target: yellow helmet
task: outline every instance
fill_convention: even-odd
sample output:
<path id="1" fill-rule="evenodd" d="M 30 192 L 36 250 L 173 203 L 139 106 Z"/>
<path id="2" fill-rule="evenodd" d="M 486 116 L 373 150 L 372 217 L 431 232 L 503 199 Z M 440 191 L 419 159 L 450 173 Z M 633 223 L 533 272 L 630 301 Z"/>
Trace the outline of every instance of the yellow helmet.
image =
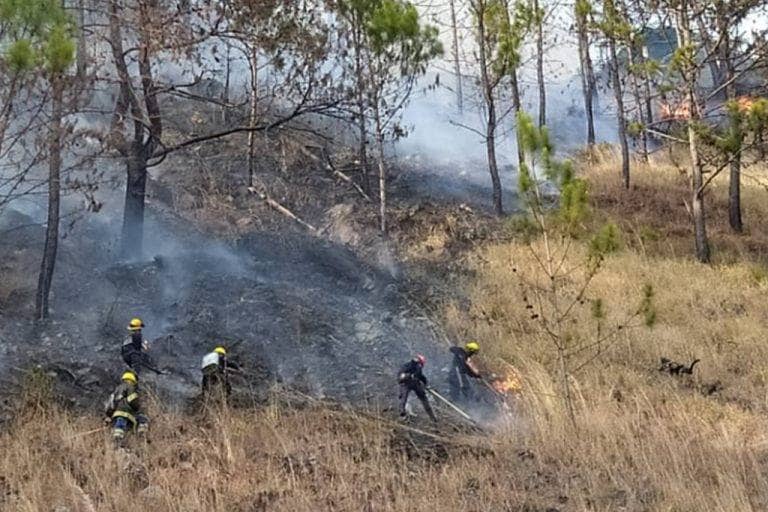
<path id="1" fill-rule="evenodd" d="M 140 318 L 136 317 L 130 320 L 128 328 L 129 331 L 136 331 L 140 330 L 144 327 L 144 323 L 143 322 Z"/>
<path id="2" fill-rule="evenodd" d="M 217 346 L 214 350 L 214 352 L 219 354 L 223 356 L 226 356 L 226 349 L 222 346 Z"/>
<path id="3" fill-rule="evenodd" d="M 124 372 L 121 378 L 122 381 L 125 381 L 130 382 L 134 384 L 137 384 L 138 379 L 136 373 L 134 372 L 129 370 L 129 371 Z"/>
<path id="4" fill-rule="evenodd" d="M 475 341 L 469 341 L 465 346 L 465 350 L 470 353 L 474 353 L 478 352 L 480 348 L 478 343 Z"/>

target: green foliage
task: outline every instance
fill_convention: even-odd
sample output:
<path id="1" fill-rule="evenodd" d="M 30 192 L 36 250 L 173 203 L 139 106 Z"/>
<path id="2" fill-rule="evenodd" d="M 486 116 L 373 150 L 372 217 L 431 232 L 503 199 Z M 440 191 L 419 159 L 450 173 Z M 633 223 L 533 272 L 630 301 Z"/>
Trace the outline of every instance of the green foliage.
<path id="1" fill-rule="evenodd" d="M 57 75 L 63 73 L 73 63 L 75 55 L 75 41 L 71 36 L 67 26 L 59 24 L 52 27 L 42 47 L 45 65 L 50 72 Z"/>
<path id="2" fill-rule="evenodd" d="M 502 0 L 490 0 L 487 4 L 484 14 L 484 21 L 488 38 L 487 42 L 490 50 L 493 69 L 497 76 L 503 76 L 518 68 L 521 60 L 520 52 L 524 39 L 534 22 L 534 14 L 530 6 L 522 2 L 515 3 L 512 13 L 509 12 L 508 4 Z"/>
<path id="3" fill-rule="evenodd" d="M 2 28 L 3 38 L 0 42 L 5 46 L 4 57 L 11 72 L 18 73 L 29 71 L 36 67 L 40 67 L 51 73 L 60 74 L 74 61 L 75 45 L 71 35 L 71 23 L 59 0 L 0 0 L 0 24 Z"/>
<path id="4" fill-rule="evenodd" d="M 588 0 L 576 0 L 575 5 L 575 10 L 576 16 L 582 19 L 586 20 L 593 12 L 593 8 L 591 2 Z"/>
<path id="5" fill-rule="evenodd" d="M 431 59 L 442 54 L 442 46 L 438 39 L 438 29 L 429 25 L 421 26 L 418 13 L 415 6 L 409 2 L 398 0 L 383 0 L 375 5 L 369 15 L 366 29 L 371 42 L 371 47 L 375 53 L 380 55 L 396 49 L 401 65 L 401 69 L 406 73 L 410 70 L 417 69 Z"/>
<path id="6" fill-rule="evenodd" d="M 506 225 L 507 231 L 510 235 L 519 237 L 526 243 L 530 243 L 535 238 L 541 234 L 541 228 L 527 215 L 513 215 L 507 220 Z"/>
<path id="7" fill-rule="evenodd" d="M 601 260 L 607 255 L 618 251 L 621 246 L 621 239 L 620 230 L 616 224 L 612 222 L 608 222 L 600 228 L 600 230 L 591 238 L 589 246 L 589 256 L 592 261 L 597 261 Z"/>
<path id="8" fill-rule="evenodd" d="M 35 53 L 30 40 L 26 39 L 19 39 L 10 44 L 6 52 L 7 61 L 11 72 L 15 74 L 29 70 L 34 66 L 35 60 Z"/>
<path id="9" fill-rule="evenodd" d="M 519 189 L 532 213 L 539 214 L 543 211 L 542 199 L 539 193 L 539 185 L 536 175 L 537 169 L 543 172 L 543 177 L 558 189 L 560 196 L 558 219 L 569 233 L 588 216 L 589 211 L 588 202 L 588 187 L 586 181 L 576 178 L 571 161 L 558 161 L 554 156 L 555 152 L 546 127 L 537 127 L 530 116 L 524 112 L 519 112 L 517 116 L 517 129 L 518 143 L 525 158 L 519 169 Z"/>
<path id="10" fill-rule="evenodd" d="M 631 41 L 633 37 L 633 30 L 632 26 L 621 14 L 617 8 L 613 0 L 603 0 L 603 15 L 601 20 L 596 23 L 598 30 L 604 33 L 606 37 L 613 39 L 625 41 Z"/>
<path id="11" fill-rule="evenodd" d="M 644 124 L 638 121 L 632 121 L 627 124 L 627 132 L 630 137 L 637 137 L 641 135 L 645 127 Z"/>
<path id="12" fill-rule="evenodd" d="M 643 296 L 641 302 L 638 312 L 643 318 L 644 323 L 646 327 L 653 327 L 655 324 L 657 319 L 657 315 L 653 300 L 655 293 L 652 285 L 648 283 L 644 285 L 642 292 Z"/>

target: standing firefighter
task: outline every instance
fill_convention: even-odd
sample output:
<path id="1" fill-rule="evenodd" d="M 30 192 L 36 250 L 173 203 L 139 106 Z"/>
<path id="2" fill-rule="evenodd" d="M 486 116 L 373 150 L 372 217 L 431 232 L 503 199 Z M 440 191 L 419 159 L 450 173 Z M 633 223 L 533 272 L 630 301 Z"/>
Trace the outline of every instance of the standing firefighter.
<path id="1" fill-rule="evenodd" d="M 138 380 L 137 374 L 132 371 L 126 371 L 121 378 L 121 382 L 110 396 L 105 407 L 106 420 L 111 422 L 113 438 L 118 445 L 122 443 L 128 430 L 134 430 L 139 434 L 144 434 L 148 427 L 148 419 L 143 411 L 139 395 Z"/>
<path id="2" fill-rule="evenodd" d="M 425 410 L 433 422 L 438 422 L 427 398 L 426 393 L 428 381 L 422 371 L 427 359 L 422 355 L 417 355 L 410 361 L 402 366 L 398 374 L 399 392 L 399 409 L 401 418 L 407 418 L 406 406 L 409 394 L 413 391 L 421 402 Z"/>
<path id="3" fill-rule="evenodd" d="M 203 357 L 201 367 L 203 375 L 202 384 L 202 392 L 204 396 L 209 396 L 223 393 L 224 397 L 229 397 L 231 393 L 231 385 L 229 381 L 229 374 L 231 370 L 239 370 L 239 366 L 236 363 L 228 361 L 226 349 L 222 346 L 217 346 L 214 350 Z"/>
<path id="4" fill-rule="evenodd" d="M 471 358 L 479 352 L 479 344 L 474 341 L 469 341 L 463 348 L 456 346 L 450 348 L 453 358 L 452 364 L 448 380 L 450 388 L 450 393 L 452 400 L 457 401 L 470 398 L 472 395 L 472 390 L 470 386 L 469 377 L 476 379 L 481 378 L 481 374 L 474 365 Z"/>
<path id="5" fill-rule="evenodd" d="M 124 361 L 129 368 L 138 374 L 145 368 L 159 374 L 163 372 L 153 367 L 148 354 L 149 344 L 147 340 L 143 337 L 142 329 L 146 326 L 140 318 L 133 318 L 130 322 L 128 328 L 130 332 L 129 336 L 124 339 L 121 349 L 121 354 Z"/>

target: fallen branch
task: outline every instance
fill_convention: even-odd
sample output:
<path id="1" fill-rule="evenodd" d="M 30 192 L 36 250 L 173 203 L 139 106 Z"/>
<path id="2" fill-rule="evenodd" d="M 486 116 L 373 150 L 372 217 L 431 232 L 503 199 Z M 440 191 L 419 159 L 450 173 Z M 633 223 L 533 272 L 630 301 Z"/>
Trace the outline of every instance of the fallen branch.
<path id="1" fill-rule="evenodd" d="M 291 211 L 272 198 L 265 192 L 259 190 L 255 187 L 248 187 L 248 191 L 256 195 L 274 209 L 280 213 L 293 220 L 313 233 L 317 233 L 318 229 L 300 218 Z"/>
<path id="2" fill-rule="evenodd" d="M 330 157 L 323 148 L 323 153 L 326 159 L 326 163 L 324 165 L 325 169 L 330 172 L 333 176 L 338 178 L 353 186 L 358 193 L 368 202 L 373 202 L 370 196 L 363 190 L 361 186 L 354 181 L 350 176 L 335 168 L 332 163 Z M 313 154 L 305 147 L 300 147 L 300 151 L 306 156 L 322 164 L 321 160 L 318 156 Z"/>

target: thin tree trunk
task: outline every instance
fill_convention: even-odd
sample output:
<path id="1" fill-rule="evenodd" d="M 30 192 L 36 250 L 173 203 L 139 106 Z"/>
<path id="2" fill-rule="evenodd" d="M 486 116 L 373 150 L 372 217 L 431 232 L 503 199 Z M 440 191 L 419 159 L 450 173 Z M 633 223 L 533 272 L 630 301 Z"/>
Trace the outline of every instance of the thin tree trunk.
<path id="1" fill-rule="evenodd" d="M 87 72 L 87 65 L 88 57 L 86 53 L 85 22 L 85 0 L 78 0 L 77 4 L 78 16 L 77 15 L 78 23 L 77 54 L 76 57 L 76 72 L 78 80 L 82 85 Z"/>
<path id="2" fill-rule="evenodd" d="M 387 232 L 386 212 L 387 208 L 387 177 L 384 154 L 384 142 L 383 127 L 381 121 L 380 111 L 378 97 L 374 102 L 374 115 L 376 127 L 377 160 L 379 184 L 380 229 L 383 234 Z"/>
<path id="3" fill-rule="evenodd" d="M 646 53 L 648 51 L 643 43 L 639 57 L 640 59 L 639 64 L 643 69 L 643 96 L 646 122 L 651 126 L 654 122 L 652 103 L 652 96 L 651 77 L 646 65 L 648 61 Z"/>
<path id="4" fill-rule="evenodd" d="M 143 257 L 143 230 L 147 172 L 147 161 L 143 144 L 133 141 L 126 162 L 126 171 L 127 177 L 122 232 L 122 244 L 121 253 L 123 258 L 131 260 Z"/>
<path id="5" fill-rule="evenodd" d="M 454 63 L 454 72 L 456 80 L 457 109 L 459 114 L 463 114 L 463 100 L 462 81 L 459 52 L 459 43 L 457 23 L 455 7 L 455 0 L 449 0 L 450 13 L 451 19 L 452 41 L 452 55 Z"/>
<path id="6" fill-rule="evenodd" d="M 485 5 L 483 0 L 479 0 L 476 7 L 477 31 L 481 77 L 481 84 L 487 110 L 486 141 L 487 156 L 493 191 L 492 195 L 494 210 L 498 216 L 503 215 L 502 193 L 495 150 L 496 109 L 493 93 L 493 87 L 488 71 L 488 65 L 486 53 L 486 35 L 484 23 Z"/>
<path id="7" fill-rule="evenodd" d="M 692 173 L 691 183 L 692 201 L 692 209 L 694 229 L 695 252 L 698 260 L 703 263 L 708 263 L 711 257 L 706 228 L 704 194 L 703 167 L 698 148 L 698 137 L 695 126 L 700 117 L 698 98 L 695 90 L 697 83 L 698 74 L 693 63 L 683 63 L 682 72 L 685 83 L 686 100 L 690 106 L 691 114 L 687 129 Z M 687 47 L 693 43 L 688 16 L 688 4 L 687 0 L 681 0 L 680 4 L 677 9 L 677 32 L 681 47 Z"/>
<path id="8" fill-rule="evenodd" d="M 627 49 L 628 61 L 630 68 L 630 76 L 635 104 L 637 115 L 637 120 L 640 126 L 640 130 L 639 135 L 641 147 L 641 154 L 643 161 L 648 162 L 649 160 L 647 128 L 647 122 L 644 115 L 643 103 L 637 75 L 636 56 L 636 47 L 631 40 L 625 49 Z"/>
<path id="9" fill-rule="evenodd" d="M 362 57 L 363 46 L 361 30 L 361 21 L 357 20 L 355 25 L 354 34 L 355 58 L 356 88 L 358 132 L 358 156 L 363 187 L 367 194 L 371 194 L 371 186 L 368 169 L 367 146 L 367 124 L 365 98 L 365 82 L 363 74 L 363 66 Z"/>
<path id="10" fill-rule="evenodd" d="M 48 317 L 49 311 L 49 298 L 56 260 L 57 251 L 60 214 L 60 185 L 63 103 L 63 95 L 64 85 L 62 76 L 54 76 L 51 81 L 52 97 L 51 131 L 49 145 L 49 190 L 47 223 L 45 243 L 38 281 L 36 300 L 36 315 L 38 319 L 44 319 Z"/>
<path id="11" fill-rule="evenodd" d="M 250 100 L 249 126 L 255 129 L 258 119 L 258 48 L 254 40 L 251 45 L 249 58 L 251 71 L 250 82 L 251 80 Z M 250 187 L 254 186 L 254 181 L 256 170 L 256 131 L 250 130 L 248 136 L 248 182 Z"/>
<path id="12" fill-rule="evenodd" d="M 536 23 L 536 66 L 539 100 L 539 104 L 538 123 L 539 127 L 546 125 L 546 93 L 543 68 L 544 60 L 544 42 L 543 33 L 544 13 L 539 4 L 539 0 L 533 0 Z"/>
<path id="13" fill-rule="evenodd" d="M 730 115 L 730 126 L 731 136 L 736 142 L 735 153 L 730 163 L 729 176 L 729 224 L 733 231 L 739 233 L 743 232 L 743 225 L 741 207 L 740 181 L 741 175 L 741 155 L 743 140 L 741 112 L 735 112 Z M 725 34 L 722 38 L 727 57 L 726 72 L 726 96 L 728 100 L 736 100 L 735 68 L 730 55 L 731 50 L 727 22 L 721 24 L 721 30 L 725 30 Z"/>
<path id="14" fill-rule="evenodd" d="M 619 73 L 619 67 L 617 55 L 616 42 L 613 36 L 608 36 L 610 64 L 611 78 L 616 103 L 617 115 L 618 135 L 621 148 L 622 160 L 622 170 L 621 170 L 623 185 L 626 189 L 630 189 L 630 171 L 629 150 L 627 138 L 625 113 L 622 86 Z"/>
<path id="15" fill-rule="evenodd" d="M 522 109 L 518 78 L 518 71 L 516 67 L 513 67 L 510 72 L 510 81 L 512 105 L 513 110 L 515 114 L 515 118 Z M 516 141 L 518 161 L 518 168 L 521 168 L 524 162 L 524 156 L 523 149 L 520 144 L 519 135 L 516 129 Z"/>
<path id="16" fill-rule="evenodd" d="M 231 43 L 227 40 L 225 41 L 226 49 L 225 56 L 226 60 L 225 69 L 225 82 L 222 96 L 222 100 L 224 104 L 222 108 L 222 118 L 225 123 L 229 121 L 229 110 L 228 106 L 230 101 L 231 73 Z"/>
<path id="17" fill-rule="evenodd" d="M 587 145 L 594 145 L 595 141 L 594 114 L 593 102 L 594 90 L 594 75 L 589 48 L 589 36 L 587 28 L 587 21 L 585 13 L 579 12 L 580 8 L 577 2 L 576 11 L 580 65 L 580 70 L 587 128 Z"/>

